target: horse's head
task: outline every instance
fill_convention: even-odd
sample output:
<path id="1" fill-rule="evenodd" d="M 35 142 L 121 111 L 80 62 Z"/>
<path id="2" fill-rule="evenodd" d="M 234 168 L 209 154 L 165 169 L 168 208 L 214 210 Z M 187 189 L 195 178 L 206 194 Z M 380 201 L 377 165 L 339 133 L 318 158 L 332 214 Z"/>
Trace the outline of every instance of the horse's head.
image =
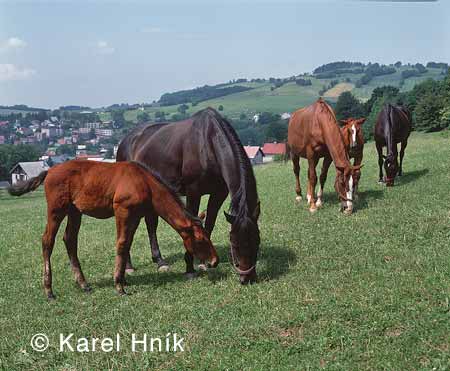
<path id="1" fill-rule="evenodd" d="M 362 125 L 366 120 L 366 118 L 360 118 L 358 119 L 350 118 L 345 120 L 339 120 L 343 125 L 341 129 L 345 142 L 350 149 L 354 149 L 364 143 L 364 138 L 363 134 Z"/>
<path id="2" fill-rule="evenodd" d="M 360 174 L 360 170 L 363 165 L 358 165 L 356 166 L 347 166 L 346 168 L 342 168 L 338 167 L 337 170 L 335 182 L 335 189 L 338 194 L 341 201 L 341 211 L 348 215 L 352 214 L 353 208 L 353 196 L 355 181 L 355 179 L 359 179 Z"/>
<path id="3" fill-rule="evenodd" d="M 393 155 L 394 154 L 390 154 L 387 156 L 383 156 L 384 158 L 384 167 L 386 175 L 385 180 L 386 186 L 394 186 L 394 181 L 399 169 L 399 165 L 398 163 L 397 156 Z"/>
<path id="4" fill-rule="evenodd" d="M 207 233 L 201 224 L 201 222 L 195 223 L 190 227 L 189 227 L 184 230 L 182 235 L 184 244 L 187 251 L 192 254 L 200 260 L 209 262 L 209 266 L 213 268 L 217 267 L 219 260 L 217 253 Z"/>
<path id="5" fill-rule="evenodd" d="M 230 261 L 236 271 L 240 277 L 240 282 L 243 284 L 251 283 L 255 282 L 257 277 L 256 270 L 256 265 L 260 242 L 260 236 L 259 229 L 257 224 L 260 212 L 260 204 L 258 200 L 257 205 L 251 216 L 244 216 L 240 218 L 234 215 L 224 212 L 227 220 L 231 225 L 230 238 L 231 245 L 230 252 Z"/>

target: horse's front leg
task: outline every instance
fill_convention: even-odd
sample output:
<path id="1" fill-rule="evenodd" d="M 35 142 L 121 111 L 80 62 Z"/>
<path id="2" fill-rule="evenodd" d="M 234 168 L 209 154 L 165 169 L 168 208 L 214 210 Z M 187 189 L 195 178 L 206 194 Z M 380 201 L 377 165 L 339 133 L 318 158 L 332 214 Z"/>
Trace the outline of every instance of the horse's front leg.
<path id="1" fill-rule="evenodd" d="M 313 213 L 313 212 L 317 211 L 317 207 L 315 201 L 315 188 L 317 183 L 317 179 L 316 168 L 318 162 L 318 158 L 314 156 L 315 157 L 309 158 L 308 159 L 308 166 L 309 164 L 308 173 L 308 181 L 307 200 L 310 207 L 309 206 L 309 211 Z"/>
<path id="2" fill-rule="evenodd" d="M 358 190 L 360 178 L 361 176 L 361 170 L 359 170 L 355 172 L 353 179 L 353 199 L 356 200 L 359 198 Z M 360 155 L 359 153 L 355 158 L 353 166 L 357 166 L 361 165 L 362 161 L 362 150 Z"/>
<path id="3" fill-rule="evenodd" d="M 383 171 L 382 171 L 384 160 L 383 161 L 382 149 L 382 145 L 378 143 L 376 143 L 376 147 L 378 155 L 379 174 L 379 183 L 384 183 L 383 176 Z"/>
<path id="4" fill-rule="evenodd" d="M 125 281 L 125 271 L 127 259 L 129 255 L 130 249 L 135 232 L 139 224 L 140 218 L 132 217 L 127 209 L 121 208 L 120 207 L 115 210 L 116 226 L 117 233 L 116 242 L 116 253 L 114 277 L 115 288 L 120 296 L 126 294 L 124 289 Z"/>
<path id="5" fill-rule="evenodd" d="M 407 146 L 407 140 L 401 142 L 400 159 L 400 165 L 398 175 L 401 176 L 402 176 L 402 168 L 403 160 L 405 152 L 405 150 Z"/>
<path id="6" fill-rule="evenodd" d="M 323 202 L 322 197 L 323 199 L 323 192 L 325 183 L 327 178 L 327 174 L 330 166 L 332 162 L 332 158 L 328 155 L 329 156 L 325 156 L 323 161 L 321 173 L 319 180 L 320 180 L 320 188 L 317 194 L 317 198 L 316 205 L 318 207 L 322 206 Z"/>
<path id="7" fill-rule="evenodd" d="M 159 247 L 158 243 L 157 236 L 158 216 L 153 212 L 152 212 L 145 216 L 145 221 L 151 248 L 152 261 L 157 264 L 157 270 L 160 272 L 165 272 L 169 270 L 169 266 L 162 256 Z"/>

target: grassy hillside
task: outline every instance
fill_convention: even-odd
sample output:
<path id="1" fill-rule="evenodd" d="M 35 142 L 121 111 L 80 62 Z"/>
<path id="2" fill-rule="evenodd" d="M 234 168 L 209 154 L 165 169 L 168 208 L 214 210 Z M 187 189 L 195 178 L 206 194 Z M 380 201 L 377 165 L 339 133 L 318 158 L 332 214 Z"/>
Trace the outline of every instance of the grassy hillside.
<path id="1" fill-rule="evenodd" d="M 294 180 L 290 164 L 264 165 L 255 169 L 262 209 L 260 224 L 262 242 L 258 266 L 259 282 L 246 288 L 240 285 L 227 260 L 229 228 L 222 213 L 212 238 L 223 260 L 218 268 L 193 281 L 185 281 L 182 244 L 179 237 L 164 223 L 160 223 L 159 239 L 162 251 L 172 266 L 171 272 L 159 275 L 151 262 L 145 225 L 139 227 L 133 246 L 134 260 L 138 269 L 128 280 L 130 296 L 122 297 L 115 295 L 112 278 L 114 259 L 114 220 L 100 220 L 84 217 L 79 238 L 79 253 L 84 272 L 94 291 L 89 295 L 81 292 L 74 284 L 60 231 L 52 258 L 56 301 L 47 304 L 41 286 L 42 263 L 40 241 L 45 224 L 45 202 L 41 191 L 17 199 L 0 192 L 0 269 L 2 273 L 0 368 L 7 370 L 29 369 L 56 370 L 104 369 L 201 370 L 301 370 L 325 368 L 331 370 L 376 370 L 449 369 L 450 227 L 450 138 L 448 132 L 432 134 L 413 134 L 406 152 L 403 176 L 395 187 L 388 189 L 377 184 L 377 166 L 374 143 L 367 143 L 356 213 L 349 217 L 339 214 L 331 170 L 325 193 L 325 206 L 314 215 L 310 215 L 305 204 L 295 205 Z M 84 353 L 58 352 L 57 341 L 60 333 L 100 337 L 122 335 L 121 353 Z M 185 338 L 185 353 L 132 353 L 130 349 L 131 334 L 165 337 L 170 331 Z M 50 340 L 50 348 L 41 354 L 30 348 L 31 335 L 45 332 Z M 306 162 L 302 161 L 301 178 L 305 186 Z"/>
<path id="2" fill-rule="evenodd" d="M 309 105 L 320 96 L 319 92 L 324 86 L 328 86 L 332 80 L 339 80 L 339 84 L 325 92 L 323 96 L 334 102 L 343 91 L 350 91 L 361 100 L 369 99 L 373 90 L 377 87 L 388 85 L 399 87 L 402 79 L 401 72 L 412 67 L 403 66 L 395 69 L 398 71 L 392 75 L 376 76 L 368 84 L 358 88 L 354 87 L 356 82 L 363 74 L 343 74 L 336 78 L 324 79 L 318 79 L 313 76 L 301 76 L 312 81 L 312 86 L 299 86 L 294 82 L 290 82 L 274 90 L 270 90 L 274 84 L 268 82 L 254 83 L 241 83 L 237 85 L 252 86 L 252 90 L 233 94 L 201 102 L 195 106 L 189 105 L 188 114 L 192 114 L 201 109 L 209 106 L 217 108 L 221 105 L 225 108 L 222 113 L 232 118 L 238 118 L 242 112 L 248 116 L 265 111 L 277 113 L 291 112 L 300 107 Z M 418 77 L 412 77 L 405 80 L 401 90 L 410 90 L 416 84 L 429 78 L 436 79 L 443 79 L 442 69 L 429 67 L 427 72 Z M 169 116 L 177 113 L 178 104 L 173 106 L 155 107 L 146 109 L 153 120 L 155 111 L 163 111 Z M 126 111 L 125 118 L 132 121 L 136 121 L 139 110 Z M 102 117 L 107 119 L 107 115 Z M 224 85 L 229 86 L 236 84 Z"/>

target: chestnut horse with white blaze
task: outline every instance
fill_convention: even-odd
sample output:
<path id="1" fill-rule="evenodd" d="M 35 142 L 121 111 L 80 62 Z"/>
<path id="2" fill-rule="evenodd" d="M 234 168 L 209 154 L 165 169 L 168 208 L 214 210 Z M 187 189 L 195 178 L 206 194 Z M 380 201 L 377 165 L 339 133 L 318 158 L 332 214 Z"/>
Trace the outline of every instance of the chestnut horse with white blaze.
<path id="1" fill-rule="evenodd" d="M 330 161 L 334 162 L 336 169 L 335 189 L 342 203 L 341 209 L 346 214 L 351 214 L 353 210 L 353 184 L 354 178 L 361 165 L 355 166 L 351 165 L 341 132 L 332 108 L 320 97 L 314 104 L 296 111 L 291 117 L 288 128 L 288 147 L 293 163 L 293 168 L 296 180 L 296 201 L 301 201 L 302 195 L 299 176 L 300 170 L 300 157 L 307 159 L 309 167 L 308 174 L 308 180 L 307 199 L 310 212 L 315 212 L 322 203 L 323 190 L 321 189 L 317 195 L 317 203 L 315 199 L 315 189 L 317 181 L 316 169 L 319 159 L 323 157 Z M 326 172 L 321 182 L 325 182 Z"/>
<path id="2" fill-rule="evenodd" d="M 340 130 L 344 141 L 344 145 L 350 159 L 354 159 L 353 166 L 357 166 L 361 165 L 363 157 L 364 141 L 364 137 L 362 128 L 362 124 L 366 121 L 366 118 L 361 118 L 357 119 L 353 118 L 343 119 L 338 121 L 343 125 Z M 329 167 L 332 162 L 331 156 L 324 156 L 320 178 L 320 189 L 319 193 L 323 195 L 323 191 Z M 358 196 L 357 192 L 361 173 L 360 169 L 355 170 L 353 181 L 353 198 L 356 200 Z"/>
<path id="3" fill-rule="evenodd" d="M 9 194 L 19 196 L 34 190 L 44 183 L 47 206 L 47 225 L 42 240 L 44 267 L 44 288 L 48 299 L 53 299 L 52 283 L 51 256 L 58 230 L 63 219 L 67 216 L 67 224 L 64 236 L 64 241 L 76 281 L 83 290 L 90 291 L 90 287 L 85 280 L 77 255 L 78 237 L 82 213 L 101 220 L 115 216 L 117 233 L 116 242 L 116 253 L 114 279 L 116 289 L 119 294 L 125 294 L 124 287 L 125 281 L 124 276 L 126 262 L 135 232 L 142 218 L 144 218 L 148 228 L 152 228 L 159 215 L 180 234 L 186 250 L 185 257 L 188 278 L 194 271 L 193 262 L 194 256 L 203 260 L 209 260 L 210 266 L 215 267 L 218 263 L 218 255 L 199 219 L 189 213 L 179 198 L 156 173 L 152 172 L 144 165 L 134 162 L 104 163 L 82 160 L 72 160 L 56 166 L 29 180 L 9 188 Z"/>

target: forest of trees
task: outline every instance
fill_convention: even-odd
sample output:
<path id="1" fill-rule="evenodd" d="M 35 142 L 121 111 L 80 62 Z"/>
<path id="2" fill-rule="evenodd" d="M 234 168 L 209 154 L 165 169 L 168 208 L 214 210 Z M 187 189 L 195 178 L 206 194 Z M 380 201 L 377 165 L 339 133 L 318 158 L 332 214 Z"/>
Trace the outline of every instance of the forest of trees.
<path id="1" fill-rule="evenodd" d="M 379 87 L 374 90 L 370 99 L 364 103 L 359 102 L 350 92 L 346 92 L 340 95 L 335 107 L 336 117 L 340 119 L 351 117 L 367 117 L 367 120 L 363 127 L 366 140 L 371 139 L 377 116 L 384 105 L 388 103 L 405 105 L 412 113 L 414 130 L 428 132 L 439 131 L 450 127 L 450 73 L 447 73 L 447 77 L 443 81 L 438 81 L 430 79 L 416 85 L 411 91 L 405 92 L 400 92 L 398 88 L 390 86 Z"/>
<path id="2" fill-rule="evenodd" d="M 193 89 L 174 92 L 175 93 L 169 93 L 163 94 L 158 102 L 161 106 L 165 106 L 181 104 L 186 103 L 191 103 L 195 105 L 203 101 L 227 95 L 245 91 L 252 89 L 244 86 L 237 85 L 228 87 L 222 87 L 222 85 L 212 86 L 205 85 L 205 86 Z"/>

